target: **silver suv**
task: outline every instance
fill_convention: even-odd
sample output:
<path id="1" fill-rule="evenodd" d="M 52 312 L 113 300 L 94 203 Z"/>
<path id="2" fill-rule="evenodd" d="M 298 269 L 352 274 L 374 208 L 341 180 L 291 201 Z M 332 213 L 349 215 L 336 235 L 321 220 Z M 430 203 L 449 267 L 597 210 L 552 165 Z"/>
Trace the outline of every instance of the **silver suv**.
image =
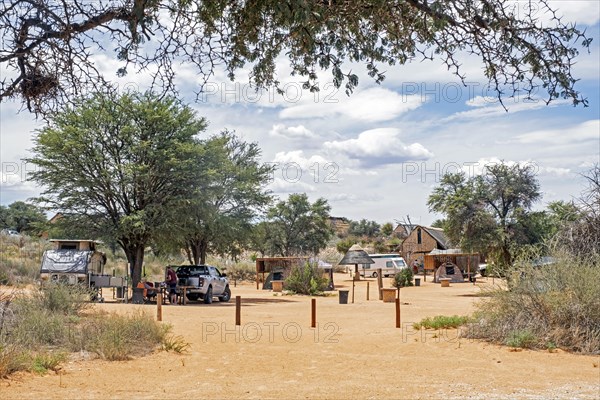
<path id="1" fill-rule="evenodd" d="M 178 286 L 184 288 L 186 296 L 190 300 L 195 301 L 199 299 L 203 299 L 204 303 L 209 304 L 213 302 L 213 297 L 217 297 L 222 302 L 228 302 L 231 297 L 231 293 L 228 280 L 226 274 L 220 272 L 216 267 L 208 265 L 185 265 L 183 266 L 177 266 L 173 267 L 178 277 Z"/>

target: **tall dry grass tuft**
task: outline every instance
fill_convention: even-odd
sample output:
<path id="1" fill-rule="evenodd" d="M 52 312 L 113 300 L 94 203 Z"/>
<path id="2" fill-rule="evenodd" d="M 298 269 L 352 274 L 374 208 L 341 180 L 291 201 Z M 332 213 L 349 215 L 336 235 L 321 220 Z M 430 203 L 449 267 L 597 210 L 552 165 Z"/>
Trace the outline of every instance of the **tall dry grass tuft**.
<path id="1" fill-rule="evenodd" d="M 522 347 L 546 349 L 557 347 L 570 351 L 594 354 L 600 354 L 600 280 L 600 269 L 596 260 L 582 259 L 577 260 L 567 257 L 558 257 L 556 263 L 542 266 L 524 265 L 516 270 L 508 290 L 497 290 L 488 298 L 479 303 L 475 317 L 477 322 L 468 326 L 467 334 L 472 337 L 487 339 L 499 343 Z"/>
<path id="2" fill-rule="evenodd" d="M 164 343 L 171 326 L 158 324 L 148 315 L 140 311 L 130 315 L 109 314 L 108 316 L 97 313 L 91 316 L 81 333 L 84 349 L 92 351 L 105 360 L 126 360 L 136 356 L 142 356 L 150 353 L 159 345 Z"/>

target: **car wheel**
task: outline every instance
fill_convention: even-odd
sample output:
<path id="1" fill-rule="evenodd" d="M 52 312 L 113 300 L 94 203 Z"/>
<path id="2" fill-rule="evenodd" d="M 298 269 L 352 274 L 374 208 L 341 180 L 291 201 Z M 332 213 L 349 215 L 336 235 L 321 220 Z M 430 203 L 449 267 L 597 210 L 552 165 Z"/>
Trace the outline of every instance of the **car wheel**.
<path id="1" fill-rule="evenodd" d="M 197 294 L 187 294 L 187 296 L 188 300 L 193 301 L 197 301 L 199 299 L 199 295 Z"/>
<path id="2" fill-rule="evenodd" d="M 227 286 L 224 291 L 222 296 L 218 297 L 221 302 L 229 302 L 229 301 L 231 297 L 231 292 L 229 286 Z"/>
<path id="3" fill-rule="evenodd" d="M 378 275 L 377 272 L 373 272 L 371 276 L 374 278 L 377 278 Z"/>
<path id="4" fill-rule="evenodd" d="M 205 295 L 203 299 L 205 304 L 211 304 L 213 299 L 212 300 L 213 294 L 212 288 L 213 287 L 209 286 Z"/>

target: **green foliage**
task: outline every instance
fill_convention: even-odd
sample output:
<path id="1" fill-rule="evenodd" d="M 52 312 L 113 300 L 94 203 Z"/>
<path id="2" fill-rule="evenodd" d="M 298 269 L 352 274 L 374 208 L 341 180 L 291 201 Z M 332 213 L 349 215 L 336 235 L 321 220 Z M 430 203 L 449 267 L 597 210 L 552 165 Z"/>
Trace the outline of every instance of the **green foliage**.
<path id="1" fill-rule="evenodd" d="M 187 248 L 192 257 L 193 264 L 204 264 L 208 253 L 237 257 L 248 244 L 253 229 L 252 222 L 255 218 L 270 202 L 271 198 L 266 186 L 273 168 L 260 162 L 261 153 L 257 144 L 244 142 L 232 132 L 225 131 L 202 142 L 204 149 L 201 162 L 202 176 L 195 185 L 197 192 L 193 199 L 172 210 L 171 225 L 180 237 L 179 246 Z M 172 243 L 174 235 L 166 232 L 166 243 Z"/>
<path id="2" fill-rule="evenodd" d="M 297 266 L 293 267 L 288 277 L 285 281 L 285 288 L 297 294 L 314 295 L 321 295 L 327 287 L 328 281 L 323 275 L 323 271 L 316 266 L 310 263 L 306 263 L 302 266 Z"/>
<path id="3" fill-rule="evenodd" d="M 187 353 L 189 351 L 190 345 L 182 336 L 178 335 L 177 336 L 170 334 L 165 335 L 162 341 L 162 346 L 163 350 L 168 351 L 172 351 L 179 354 Z"/>
<path id="4" fill-rule="evenodd" d="M 387 222 L 381 226 L 381 234 L 383 234 L 385 236 L 391 236 L 393 232 L 394 228 L 392 223 L 391 222 Z"/>
<path id="5" fill-rule="evenodd" d="M 92 54 L 103 54 L 117 63 L 112 73 L 122 78 L 130 70 L 144 69 L 165 92 L 173 92 L 178 66 L 182 63 L 195 67 L 201 82 L 214 75 L 218 66 L 234 81 L 237 71 L 242 70 L 250 76 L 252 87 L 261 88 L 274 86 L 282 92 L 278 62 L 282 57 L 291 75 L 303 77 L 302 87 L 312 92 L 318 91 L 320 82 L 332 80 L 336 88 L 343 86 L 349 95 L 357 86 L 359 78 L 352 70 L 360 63 L 375 83 L 381 83 L 389 66 L 402 65 L 421 58 L 442 60 L 461 80 L 465 79 L 463 67 L 467 55 L 474 55 L 499 98 L 516 91 L 531 94 L 538 88 L 546 89 L 548 101 L 563 97 L 577 104 L 587 102 L 574 87 L 577 80 L 570 67 L 575 64 L 579 46 L 587 49 L 592 41 L 583 31 L 561 18 L 562 14 L 546 1 L 535 7 L 518 7 L 499 0 L 480 2 L 465 0 L 426 3 L 414 1 L 355 1 L 347 2 L 309 1 L 289 2 L 265 1 L 248 3 L 243 1 L 211 2 L 197 0 L 175 1 L 159 0 L 117 4 L 74 0 L 67 2 L 17 2 L 3 13 L 0 28 L 1 35 L 7 44 L 2 49 L 4 67 L 10 77 L 0 91 L 0 99 L 15 97 L 32 111 L 43 112 L 69 102 L 69 94 L 83 92 L 85 84 L 105 81 Z M 95 40 L 104 34 L 111 34 L 111 49 L 99 49 Z M 540 12 L 550 19 L 543 24 L 539 23 Z M 43 19 L 45 24 L 31 24 L 33 18 Z M 329 79 L 323 77 L 322 70 L 328 71 Z"/>
<path id="6" fill-rule="evenodd" d="M 379 235 L 380 231 L 380 225 L 375 221 L 369 221 L 365 219 L 361 219 L 360 221 L 350 221 L 349 232 L 350 235 L 361 237 L 373 238 Z"/>
<path id="7" fill-rule="evenodd" d="M 40 207 L 21 201 L 16 201 L 9 205 L 8 207 L 0 206 L 0 229 L 8 228 L 13 229 L 20 233 L 38 234 L 46 221 L 46 217 L 44 211 Z"/>
<path id="8" fill-rule="evenodd" d="M 517 348 L 531 348 L 535 346 L 538 341 L 534 334 L 528 330 L 517 330 L 509 333 L 508 337 L 506 341 L 506 345 Z"/>
<path id="9" fill-rule="evenodd" d="M 27 161 L 38 167 L 30 175 L 31 179 L 46 188 L 40 200 L 52 208 L 60 209 L 67 215 L 78 216 L 70 222 L 78 222 L 84 225 L 90 238 L 108 238 L 121 246 L 134 267 L 133 280 L 135 285 L 140 280 L 144 248 L 157 233 L 169 227 L 168 215 L 165 211 L 192 197 L 194 186 L 200 178 L 202 147 L 196 136 L 206 128 L 204 118 L 197 118 L 193 110 L 171 97 L 147 93 L 127 93 L 121 96 L 112 93 L 98 93 L 88 98 L 76 100 L 74 105 L 52 115 L 48 125 L 38 132 L 33 149 L 34 156 Z"/>
<path id="10" fill-rule="evenodd" d="M 64 362 L 67 358 L 65 353 L 61 352 L 42 352 L 32 356 L 30 371 L 40 374 L 45 374 L 49 370 L 53 371 L 57 371 L 60 364 Z"/>
<path id="11" fill-rule="evenodd" d="M 413 286 L 413 273 L 412 268 L 403 268 L 402 270 L 394 275 L 392 279 L 392 286 L 398 288 L 410 286 Z"/>
<path id="12" fill-rule="evenodd" d="M 455 316 L 444 316 L 440 315 L 433 317 L 428 317 L 424 319 L 417 323 L 413 323 L 413 328 L 417 330 L 424 329 L 448 329 L 457 328 L 463 325 L 467 324 L 472 321 L 471 317 L 454 315 Z"/>
<path id="13" fill-rule="evenodd" d="M 540 199 L 539 185 L 531 165 L 521 166 L 517 164 L 511 165 L 504 163 L 486 165 L 482 175 L 467 178 L 464 173 L 449 173 L 443 177 L 440 186 L 436 187 L 428 200 L 429 210 L 445 215 L 444 229 L 453 243 L 465 250 L 479 252 L 487 255 L 502 269 L 507 269 L 512 265 L 514 248 L 524 242 L 532 244 L 540 240 L 539 231 L 543 229 L 543 224 L 535 221 L 535 215 L 528 212 L 534 203 Z"/>
<path id="14" fill-rule="evenodd" d="M 269 209 L 267 216 L 268 231 L 267 240 L 270 255 L 289 256 L 311 254 L 317 254 L 320 250 L 325 248 L 333 232 L 328 222 L 330 207 L 325 199 L 320 198 L 311 204 L 306 194 L 291 194 L 287 201 L 281 201 Z"/>
<path id="15" fill-rule="evenodd" d="M 336 243 L 336 248 L 339 253 L 344 254 L 356 243 L 358 242 L 358 238 L 357 238 L 353 236 L 349 236 L 345 238 L 340 240 Z"/>

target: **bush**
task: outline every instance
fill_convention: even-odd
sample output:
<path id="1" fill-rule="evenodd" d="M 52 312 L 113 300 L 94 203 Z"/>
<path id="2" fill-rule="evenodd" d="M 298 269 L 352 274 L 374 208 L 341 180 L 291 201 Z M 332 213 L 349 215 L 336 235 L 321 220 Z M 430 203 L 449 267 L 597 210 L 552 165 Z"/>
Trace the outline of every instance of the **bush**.
<path id="1" fill-rule="evenodd" d="M 145 355 L 160 346 L 167 351 L 184 352 L 190 346 L 180 337 L 168 336 L 171 327 L 155 322 L 153 318 L 140 312 L 125 316 L 95 312 L 81 313 L 87 305 L 82 299 L 89 296 L 89 292 L 72 286 L 52 285 L 32 294 L 0 291 L 0 379 L 20 370 L 26 370 L 41 373 L 51 370 L 56 370 L 65 359 L 67 352 L 85 350 L 93 352 L 108 360 L 124 360 L 136 355 Z"/>
<path id="2" fill-rule="evenodd" d="M 457 328 L 462 325 L 469 323 L 471 319 L 466 316 L 459 316 L 455 315 L 453 316 L 436 316 L 432 318 L 428 317 L 422 320 L 418 323 L 413 323 L 413 328 L 417 330 L 423 329 L 444 329 Z"/>
<path id="3" fill-rule="evenodd" d="M 171 326 L 159 324 L 146 314 L 139 312 L 129 316 L 124 316 L 116 314 L 103 315 L 97 313 L 85 326 L 81 333 L 83 348 L 93 352 L 107 360 L 126 360 L 135 355 L 146 355 L 165 340 Z"/>
<path id="4" fill-rule="evenodd" d="M 483 338 L 498 343 L 545 349 L 550 342 L 556 347 L 578 352 L 600 354 L 600 285 L 600 268 L 597 262 L 556 257 L 558 261 L 554 264 L 537 267 L 526 265 L 518 269 L 512 279 L 508 290 L 495 290 L 488 299 L 477 304 L 478 310 L 475 315 L 477 323 L 469 327 L 467 334 L 472 337 Z"/>
<path id="5" fill-rule="evenodd" d="M 392 279 L 392 286 L 398 288 L 410 286 L 413 286 L 413 272 L 411 268 L 403 268 L 402 270 L 394 275 Z"/>
<path id="6" fill-rule="evenodd" d="M 307 263 L 302 266 L 295 266 L 293 267 L 289 276 L 285 281 L 285 287 L 289 290 L 297 294 L 314 295 L 321 295 L 327 287 L 328 279 L 323 276 L 323 271 L 317 267 L 319 266 L 309 263 Z"/>
<path id="7" fill-rule="evenodd" d="M 521 348 L 531 348 L 535 346 L 537 342 L 537 340 L 534 334 L 528 330 L 521 330 L 517 331 L 514 331 L 509 334 L 505 344 L 512 347 Z"/>

